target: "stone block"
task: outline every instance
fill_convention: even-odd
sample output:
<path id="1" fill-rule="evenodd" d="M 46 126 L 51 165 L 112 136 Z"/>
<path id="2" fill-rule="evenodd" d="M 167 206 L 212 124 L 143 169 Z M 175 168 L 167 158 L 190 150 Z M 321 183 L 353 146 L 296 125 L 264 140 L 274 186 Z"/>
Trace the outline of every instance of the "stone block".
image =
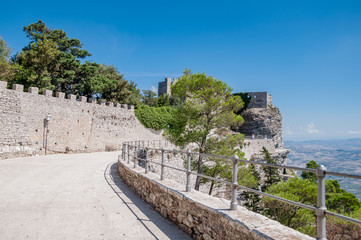
<path id="1" fill-rule="evenodd" d="M 67 97 L 67 99 L 74 101 L 76 101 L 76 95 L 70 94 L 68 94 Z"/>
<path id="2" fill-rule="evenodd" d="M 56 95 L 57 99 L 58 98 L 64 99 L 65 97 L 65 93 L 61 92 L 57 92 Z"/>
<path id="3" fill-rule="evenodd" d="M 89 98 L 88 101 L 88 103 L 96 103 L 96 99 L 92 98 Z"/>
<path id="4" fill-rule="evenodd" d="M 46 90 L 48 89 L 44 90 L 43 94 L 47 97 L 52 97 L 52 95 L 53 91 L 51 90 Z"/>
<path id="5" fill-rule="evenodd" d="M 106 103 L 107 106 L 114 107 L 114 103 L 113 102 L 110 102 Z"/>
<path id="6" fill-rule="evenodd" d="M 29 93 L 34 94 L 38 94 L 39 90 L 37 87 L 29 87 L 28 90 Z"/>
<path id="7" fill-rule="evenodd" d="M 114 107 L 118 107 L 117 108 L 121 107 L 121 104 L 119 103 L 114 103 Z"/>
<path id="8" fill-rule="evenodd" d="M 7 87 L 7 82 L 3 81 L 0 81 L 0 89 L 6 89 Z"/>
<path id="9" fill-rule="evenodd" d="M 106 103 L 106 101 L 104 100 L 100 100 L 98 101 L 99 105 L 105 105 Z"/>
<path id="10" fill-rule="evenodd" d="M 121 108 L 127 109 L 128 108 L 127 104 L 121 104 Z"/>
<path id="11" fill-rule="evenodd" d="M 79 101 L 83 102 L 87 102 L 87 97 L 85 96 L 80 96 L 79 99 Z"/>
<path id="12" fill-rule="evenodd" d="M 12 88 L 13 90 L 23 92 L 24 88 L 24 85 L 18 84 L 13 84 Z"/>
<path id="13" fill-rule="evenodd" d="M 133 110 L 134 110 L 134 105 L 128 105 L 128 109 Z"/>

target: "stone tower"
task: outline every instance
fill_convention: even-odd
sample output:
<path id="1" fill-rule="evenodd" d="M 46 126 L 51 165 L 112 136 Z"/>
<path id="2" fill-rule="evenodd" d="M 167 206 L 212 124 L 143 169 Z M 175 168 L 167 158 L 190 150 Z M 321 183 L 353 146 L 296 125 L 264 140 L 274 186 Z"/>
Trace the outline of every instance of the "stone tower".
<path id="1" fill-rule="evenodd" d="M 272 106 L 272 96 L 270 95 L 266 92 L 249 92 L 248 95 L 250 98 L 250 102 L 248 106 L 248 108 L 268 108 L 271 104 Z"/>
<path id="2" fill-rule="evenodd" d="M 175 83 L 178 79 L 176 78 L 175 77 L 172 82 L 172 79 L 170 77 L 166 77 L 164 81 L 163 82 L 159 82 L 158 85 L 158 96 L 161 96 L 163 94 L 168 94 L 170 97 L 171 93 L 171 85 Z"/>

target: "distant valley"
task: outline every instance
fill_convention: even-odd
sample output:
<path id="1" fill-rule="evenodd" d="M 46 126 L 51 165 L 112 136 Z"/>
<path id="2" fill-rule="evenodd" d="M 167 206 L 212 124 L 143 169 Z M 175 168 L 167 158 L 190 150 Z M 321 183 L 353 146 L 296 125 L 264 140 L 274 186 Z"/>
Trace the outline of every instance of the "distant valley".
<path id="1" fill-rule="evenodd" d="M 330 171 L 334 171 L 352 174 L 361 175 L 361 137 L 356 139 L 340 140 L 322 140 L 298 142 L 294 141 L 285 141 L 285 147 L 290 150 L 288 165 L 301 167 L 305 167 L 307 162 L 314 160 L 319 164 L 323 165 Z M 342 188 L 355 194 L 361 200 L 361 180 L 339 177 L 328 176 L 327 179 L 337 179 L 340 183 Z"/>

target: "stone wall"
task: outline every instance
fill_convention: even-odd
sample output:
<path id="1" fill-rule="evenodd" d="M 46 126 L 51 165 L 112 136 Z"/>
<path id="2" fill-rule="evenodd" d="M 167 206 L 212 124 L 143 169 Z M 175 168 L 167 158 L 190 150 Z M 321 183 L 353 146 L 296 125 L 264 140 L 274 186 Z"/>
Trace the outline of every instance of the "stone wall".
<path id="1" fill-rule="evenodd" d="M 130 186 L 147 202 L 151 205 L 164 217 L 169 219 L 195 239 L 282 239 L 307 240 L 312 238 L 280 224 L 261 215 L 250 211 L 238 205 L 238 210 L 229 211 L 230 201 L 223 199 L 212 197 L 196 191 L 184 192 L 185 186 L 167 179 L 162 181 L 158 180 L 160 176 L 153 173 L 144 174 L 144 169 L 139 167 L 134 169 L 122 161 L 118 161 L 118 168 L 121 178 Z"/>
<path id="2" fill-rule="evenodd" d="M 139 122 L 134 113 L 134 107 L 122 104 L 117 104 L 101 102 L 101 104 L 91 103 L 84 97 L 77 98 L 73 95 L 69 95 L 66 100 L 64 93 L 57 93 L 56 97 L 52 97 L 52 91 L 45 90 L 43 95 L 38 94 L 37 88 L 29 88 L 29 92 L 23 92 L 23 85 L 14 85 L 12 90 L 6 88 L 7 82 L 0 82 L 0 159 L 21 156 L 35 155 L 44 153 L 45 138 L 47 133 L 47 149 L 49 153 L 86 152 L 112 150 L 120 149 L 123 141 L 128 141 L 140 139 L 148 140 L 161 139 L 162 137 L 159 131 L 154 131 L 146 128 Z M 48 133 L 46 132 L 45 123 L 45 118 L 47 114 L 52 115 L 48 125 Z"/>
<path id="3" fill-rule="evenodd" d="M 249 92 L 248 95 L 250 97 L 250 101 L 248 107 L 249 108 L 266 108 L 270 105 L 272 105 L 272 100 L 271 95 L 270 95 L 266 92 Z"/>

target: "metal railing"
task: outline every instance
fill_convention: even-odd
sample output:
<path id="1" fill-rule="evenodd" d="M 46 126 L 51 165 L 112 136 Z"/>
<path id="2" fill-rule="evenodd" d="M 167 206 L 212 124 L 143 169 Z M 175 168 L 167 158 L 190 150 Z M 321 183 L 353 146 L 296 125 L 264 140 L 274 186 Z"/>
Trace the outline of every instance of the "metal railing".
<path id="1" fill-rule="evenodd" d="M 226 184 L 231 186 L 231 192 L 232 190 L 230 208 L 232 210 L 236 210 L 238 206 L 237 195 L 237 189 L 240 189 L 251 192 L 309 210 L 314 211 L 317 217 L 316 230 L 317 228 L 317 239 L 326 239 L 326 215 L 333 216 L 357 224 L 361 224 L 360 220 L 355 219 L 332 212 L 328 211 L 326 207 L 325 196 L 325 176 L 330 175 L 339 176 L 357 179 L 361 179 L 361 176 L 357 175 L 334 172 L 328 172 L 326 168 L 322 165 L 318 165 L 317 169 L 313 169 L 290 166 L 264 163 L 239 159 L 238 156 L 230 157 L 208 154 L 179 150 L 164 149 L 165 146 L 171 146 L 171 144 L 164 140 L 151 141 L 133 141 L 123 143 L 122 153 L 121 158 L 129 164 L 132 157 L 134 164 L 134 168 L 137 168 L 139 159 L 140 160 L 144 161 L 145 174 L 149 172 L 149 163 L 160 165 L 161 169 L 160 180 L 165 180 L 165 167 L 179 171 L 184 172 L 186 177 L 186 192 L 191 192 L 191 175 L 195 175 L 204 178 Z M 312 206 L 293 201 L 273 195 L 257 190 L 246 187 L 238 184 L 237 179 L 238 162 L 263 166 L 310 172 L 315 173 L 317 177 L 317 207 Z M 232 182 L 230 182 L 191 171 L 191 155 L 231 160 L 233 164 L 232 175 Z M 187 166 L 186 170 L 165 164 L 165 153 L 175 153 L 186 154 Z M 149 150 L 161 151 L 161 161 L 160 163 L 150 160 L 148 154 Z M 139 158 L 137 155 L 139 150 L 141 150 L 145 153 L 143 158 Z M 155 147 L 159 145 L 159 149 Z"/>

